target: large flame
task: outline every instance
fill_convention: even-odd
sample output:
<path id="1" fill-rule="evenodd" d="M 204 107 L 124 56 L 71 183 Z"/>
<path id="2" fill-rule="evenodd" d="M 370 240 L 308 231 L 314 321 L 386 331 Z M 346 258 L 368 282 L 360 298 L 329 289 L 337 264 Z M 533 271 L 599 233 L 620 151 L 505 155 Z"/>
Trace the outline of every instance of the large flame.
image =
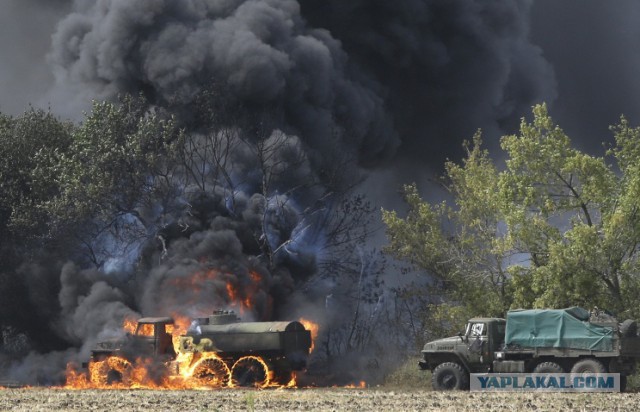
<path id="1" fill-rule="evenodd" d="M 300 318 L 299 321 L 305 328 L 306 329 L 310 331 L 311 335 L 311 339 L 312 343 L 311 342 L 310 352 L 314 352 L 313 351 L 315 347 L 315 342 L 318 335 L 319 328 L 319 324 L 312 321 L 304 318 Z"/>
<path id="2" fill-rule="evenodd" d="M 263 304 L 256 308 L 257 295 L 266 288 L 261 274 L 255 271 L 250 271 L 247 281 L 241 282 L 238 277 L 230 273 L 211 268 L 208 269 L 196 271 L 188 276 L 171 279 L 169 282 L 171 287 L 177 290 L 186 290 L 198 293 L 202 291 L 202 285 L 216 283 L 224 286 L 218 289 L 218 294 L 222 301 L 220 304 L 228 309 L 232 309 L 236 311 L 242 316 L 249 315 L 254 316 L 260 313 L 266 318 L 268 318 L 272 307 L 271 297 L 262 295 Z"/>

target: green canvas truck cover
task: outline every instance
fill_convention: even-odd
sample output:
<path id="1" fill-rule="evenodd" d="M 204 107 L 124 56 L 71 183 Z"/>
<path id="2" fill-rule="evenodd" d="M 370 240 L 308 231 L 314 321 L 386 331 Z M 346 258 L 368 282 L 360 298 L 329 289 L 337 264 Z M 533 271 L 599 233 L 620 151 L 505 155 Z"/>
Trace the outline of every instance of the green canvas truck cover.
<path id="1" fill-rule="evenodd" d="M 578 349 L 598 351 L 612 351 L 614 332 L 611 328 L 589 323 L 589 312 L 582 308 L 574 307 L 565 309 L 512 310 L 507 313 L 507 320 L 505 341 L 506 345 L 516 345 L 522 347 L 544 347 Z"/>

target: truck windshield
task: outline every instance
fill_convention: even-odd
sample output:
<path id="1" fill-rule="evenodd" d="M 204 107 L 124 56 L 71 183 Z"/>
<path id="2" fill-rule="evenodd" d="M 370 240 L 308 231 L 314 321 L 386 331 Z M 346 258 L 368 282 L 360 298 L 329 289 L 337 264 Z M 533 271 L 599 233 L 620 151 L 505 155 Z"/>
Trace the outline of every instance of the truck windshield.
<path id="1" fill-rule="evenodd" d="M 465 333 L 467 336 L 482 336 L 486 335 L 486 328 L 487 330 L 485 323 L 479 322 L 471 322 L 467 324 L 467 325 Z"/>
<path id="2" fill-rule="evenodd" d="M 154 325 L 152 324 L 145 323 L 141 324 L 138 324 L 137 330 L 136 331 L 136 335 L 141 336 L 153 336 L 154 334 Z"/>

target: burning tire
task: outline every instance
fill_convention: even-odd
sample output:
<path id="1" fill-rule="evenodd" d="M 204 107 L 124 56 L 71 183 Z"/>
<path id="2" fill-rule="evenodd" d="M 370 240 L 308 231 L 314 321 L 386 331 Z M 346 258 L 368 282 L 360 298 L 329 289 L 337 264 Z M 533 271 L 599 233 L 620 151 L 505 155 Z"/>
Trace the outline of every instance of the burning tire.
<path id="1" fill-rule="evenodd" d="M 194 369 L 192 376 L 200 381 L 203 386 L 214 387 L 224 387 L 228 386 L 231 379 L 231 372 L 226 364 L 221 359 L 215 358 L 208 358 L 200 361 Z"/>
<path id="2" fill-rule="evenodd" d="M 92 383 L 103 386 L 109 386 L 121 384 L 128 385 L 132 367 L 130 362 L 123 358 L 115 356 L 111 356 L 99 361 L 93 362 L 89 365 L 90 379 Z"/>
<path id="3" fill-rule="evenodd" d="M 281 369 L 279 370 L 277 369 L 273 371 L 272 377 L 273 375 L 272 381 L 282 386 L 285 386 L 292 382 L 292 380 L 295 381 L 295 375 L 293 371 L 289 369 Z"/>
<path id="4" fill-rule="evenodd" d="M 254 356 L 245 356 L 236 361 L 233 366 L 231 372 L 233 385 L 235 386 L 264 388 L 270 384 L 270 375 L 268 366 L 261 358 Z"/>

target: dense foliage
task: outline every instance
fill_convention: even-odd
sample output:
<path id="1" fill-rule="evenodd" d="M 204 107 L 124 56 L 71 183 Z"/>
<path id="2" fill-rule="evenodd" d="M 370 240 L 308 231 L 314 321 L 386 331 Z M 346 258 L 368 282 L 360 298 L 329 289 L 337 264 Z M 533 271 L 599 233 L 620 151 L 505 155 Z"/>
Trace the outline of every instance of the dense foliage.
<path id="1" fill-rule="evenodd" d="M 467 155 L 461 163 L 448 162 L 443 182 L 450 195 L 450 201 L 431 202 L 421 199 L 415 184 L 404 187 L 404 198 L 409 210 L 405 218 L 392 211 L 382 211 L 390 242 L 387 251 L 395 257 L 409 261 L 424 272 L 430 286 L 425 296 L 423 316 L 433 333 L 438 333 L 472 315 L 503 316 L 508 308 L 552 307 L 557 308 L 575 305 L 604 308 L 626 318 L 640 315 L 637 297 L 640 286 L 639 244 L 640 240 L 640 128 L 632 128 L 624 117 L 612 129 L 616 143 L 602 156 L 592 156 L 573 147 L 569 138 L 552 120 L 544 104 L 533 107 L 533 121 L 522 120 L 518 134 L 503 137 L 501 143 L 505 165 L 501 168 L 481 146 L 481 133 L 477 132 L 471 144 L 466 143 Z"/>

